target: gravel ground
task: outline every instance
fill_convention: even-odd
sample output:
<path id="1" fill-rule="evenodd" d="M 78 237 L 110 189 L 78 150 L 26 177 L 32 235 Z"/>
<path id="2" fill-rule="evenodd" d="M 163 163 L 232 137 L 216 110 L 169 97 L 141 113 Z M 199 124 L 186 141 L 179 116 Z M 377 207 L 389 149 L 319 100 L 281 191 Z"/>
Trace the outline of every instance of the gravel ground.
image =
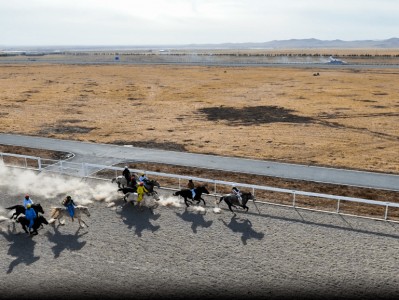
<path id="1" fill-rule="evenodd" d="M 182 201 L 180 206 L 159 206 L 152 215 L 148 209 L 141 211 L 130 205 L 122 206 L 123 202 L 119 200 L 110 208 L 109 203 L 96 201 L 89 205 L 91 216 L 84 219 L 90 227 L 79 229 L 78 223 L 67 220 L 64 226 L 47 225 L 35 236 L 31 237 L 22 231 L 21 225 L 5 220 L 10 215 L 4 208 L 0 211 L 0 298 L 18 299 L 33 295 L 39 298 L 115 298 L 228 298 L 233 299 L 263 297 L 272 298 L 319 298 L 386 299 L 399 296 L 399 231 L 399 224 L 267 205 L 259 205 L 260 215 L 251 202 L 249 214 L 239 211 L 236 217 L 223 208 L 219 214 L 214 211 L 214 198 L 205 198 L 207 202 L 206 213 L 192 208 L 186 209 Z M 0 195 L 0 208 L 21 203 L 23 195 L 15 196 L 3 191 Z M 42 199 L 33 195 L 32 199 L 43 206 L 48 220 L 51 206 L 59 205 L 59 200 Z M 172 191 L 165 191 L 161 199 L 171 198 Z"/>

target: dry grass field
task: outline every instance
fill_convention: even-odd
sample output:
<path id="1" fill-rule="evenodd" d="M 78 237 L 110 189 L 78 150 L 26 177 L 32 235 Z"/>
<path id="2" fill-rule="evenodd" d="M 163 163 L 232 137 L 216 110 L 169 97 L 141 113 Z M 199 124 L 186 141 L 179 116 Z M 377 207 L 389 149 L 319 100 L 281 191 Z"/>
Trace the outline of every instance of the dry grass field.
<path id="1" fill-rule="evenodd" d="M 0 69 L 0 127 L 2 132 L 43 136 L 68 139 L 159 148 L 240 157 L 365 170 L 399 174 L 399 87 L 397 83 L 399 69 L 302 68 L 256 67 L 212 67 L 164 65 L 105 65 L 19 64 L 15 65 L 3 65 Z"/>

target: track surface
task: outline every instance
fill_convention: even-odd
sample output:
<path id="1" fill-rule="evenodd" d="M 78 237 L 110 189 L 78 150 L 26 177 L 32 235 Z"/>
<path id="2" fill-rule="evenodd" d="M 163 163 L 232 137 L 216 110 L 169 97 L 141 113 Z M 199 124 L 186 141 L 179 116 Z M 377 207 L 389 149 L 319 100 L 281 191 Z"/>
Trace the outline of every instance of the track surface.
<path id="1" fill-rule="evenodd" d="M 22 231 L 20 225 L 5 220 L 0 223 L 0 298 L 21 299 L 33 294 L 40 298 L 106 298 L 198 298 L 205 299 L 214 297 L 236 299 L 260 296 L 271 298 L 283 297 L 310 298 L 391 298 L 399 294 L 399 274 L 397 268 L 399 264 L 399 225 L 382 222 L 266 205 L 259 206 L 259 215 L 251 202 L 249 213 L 239 212 L 235 218 L 228 210 L 222 210 L 220 214 L 213 213 L 215 198 L 206 198 L 208 211 L 204 214 L 189 208 L 159 206 L 152 215 L 148 209 L 140 211 L 130 205 L 122 207 L 123 201 L 118 201 L 114 207 L 107 207 L 107 203 L 95 201 L 88 205 L 92 216 L 84 219 L 90 227 L 79 229 L 77 222 L 71 223 L 69 219 L 64 226 L 48 225 L 39 231 L 38 236 L 30 237 Z M 21 203 L 20 196 L 10 195 L 3 190 L 0 194 L 0 207 L 5 207 Z M 45 200 L 32 195 L 32 199 L 43 206 L 47 218 L 51 207 L 59 205 L 60 199 Z M 163 192 L 163 198 L 171 197 L 172 192 Z M 7 217 L 7 212 L 3 210 L 0 215 Z"/>

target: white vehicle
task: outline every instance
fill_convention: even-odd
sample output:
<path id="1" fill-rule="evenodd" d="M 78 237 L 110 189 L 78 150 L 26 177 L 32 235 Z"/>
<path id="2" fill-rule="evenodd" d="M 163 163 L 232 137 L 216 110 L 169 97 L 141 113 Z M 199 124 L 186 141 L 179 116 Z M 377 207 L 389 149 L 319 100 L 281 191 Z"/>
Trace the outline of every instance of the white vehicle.
<path id="1" fill-rule="evenodd" d="M 330 60 L 326 63 L 330 64 L 334 64 L 338 65 L 347 64 L 345 61 L 338 59 L 337 59 L 332 56 L 330 56 L 329 59 Z"/>

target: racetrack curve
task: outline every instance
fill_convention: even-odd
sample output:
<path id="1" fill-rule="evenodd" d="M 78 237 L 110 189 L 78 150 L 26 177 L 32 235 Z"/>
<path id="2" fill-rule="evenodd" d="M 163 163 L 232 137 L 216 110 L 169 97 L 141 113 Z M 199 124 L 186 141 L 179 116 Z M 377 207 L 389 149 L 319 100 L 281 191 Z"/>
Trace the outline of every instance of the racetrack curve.
<path id="1" fill-rule="evenodd" d="M 191 208 L 186 209 L 182 201 L 179 206 L 159 206 L 152 215 L 148 209 L 141 211 L 130 205 L 124 206 L 114 187 L 117 199 L 113 207 L 108 202 L 94 200 L 88 204 L 92 216 L 84 219 L 90 227 L 79 229 L 77 222 L 71 223 L 69 219 L 64 226 L 46 225 L 37 236 L 30 237 L 24 233 L 19 225 L 5 219 L 9 214 L 4 208 L 22 202 L 23 194 L 10 193 L 3 188 L 0 194 L 0 298 L 18 299 L 33 295 L 41 299 L 52 298 L 124 298 L 226 298 L 235 299 L 260 297 L 333 298 L 339 299 L 390 298 L 399 294 L 399 274 L 397 270 L 399 263 L 399 224 L 259 204 L 260 215 L 251 202 L 249 214 L 239 211 L 236 217 L 223 208 L 220 214 L 214 212 L 215 197 L 205 198 L 207 205 L 206 214 Z M 58 206 L 61 199 L 47 199 L 32 195 L 32 199 L 43 206 L 48 220 L 51 206 Z M 171 191 L 161 191 L 162 201 L 169 198 L 176 200 Z"/>

